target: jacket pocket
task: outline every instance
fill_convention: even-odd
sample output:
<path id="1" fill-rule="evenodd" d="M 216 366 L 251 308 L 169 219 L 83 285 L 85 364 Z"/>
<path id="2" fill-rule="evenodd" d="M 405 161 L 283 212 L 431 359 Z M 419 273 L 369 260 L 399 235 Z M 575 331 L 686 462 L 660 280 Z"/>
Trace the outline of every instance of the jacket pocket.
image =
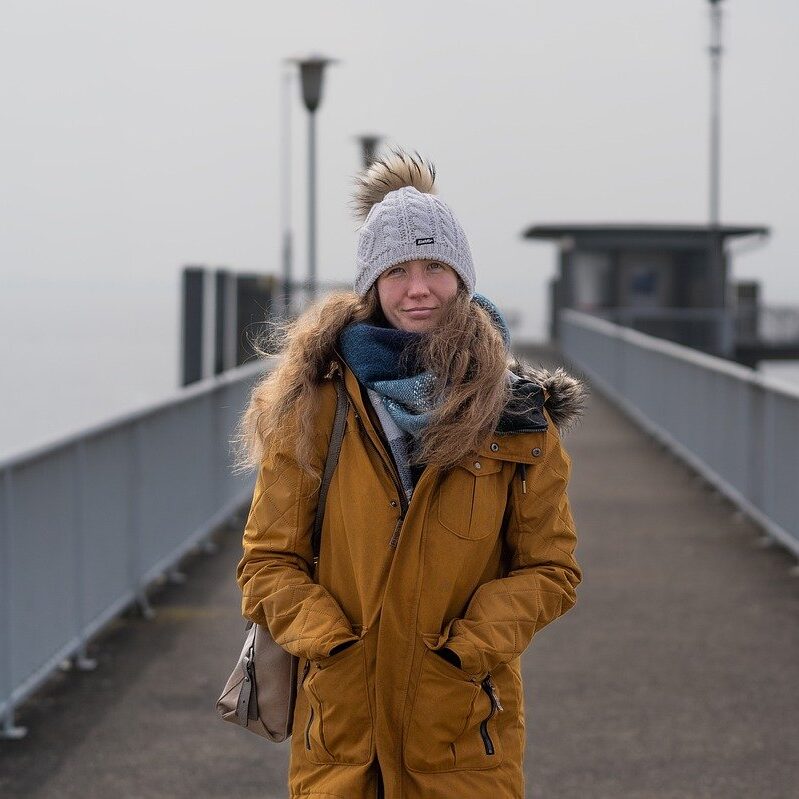
<path id="1" fill-rule="evenodd" d="M 499 765 L 503 759 L 502 746 L 496 728 L 496 714 L 499 710 L 489 692 L 478 680 L 447 661 L 431 649 L 425 648 L 404 747 L 404 762 L 409 770 L 425 773 L 455 771 L 467 769 L 474 770 L 490 769 Z"/>
<path id="2" fill-rule="evenodd" d="M 461 460 L 443 479 L 439 489 L 438 518 L 441 525 L 457 536 L 465 539 L 478 540 L 497 533 L 503 516 L 506 493 L 501 474 L 504 461 L 477 455 Z"/>
<path id="3" fill-rule="evenodd" d="M 370 761 L 373 753 L 373 728 L 366 674 L 364 638 L 333 655 L 311 664 L 303 687 L 310 708 L 306 721 L 304 747 L 307 760 L 317 764 L 360 765 Z"/>

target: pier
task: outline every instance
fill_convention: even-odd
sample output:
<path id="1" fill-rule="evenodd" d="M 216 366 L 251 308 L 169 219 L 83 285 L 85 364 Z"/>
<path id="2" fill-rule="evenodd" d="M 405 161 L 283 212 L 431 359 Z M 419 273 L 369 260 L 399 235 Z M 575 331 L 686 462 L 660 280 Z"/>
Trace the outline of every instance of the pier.
<path id="1" fill-rule="evenodd" d="M 788 797 L 797 785 L 795 742 L 799 728 L 799 694 L 795 689 L 795 665 L 799 660 L 798 600 L 792 551 L 780 546 L 701 476 L 619 408 L 595 385 L 582 423 L 563 438 L 574 465 L 569 495 L 579 538 L 577 554 L 584 573 L 575 608 L 537 637 L 522 659 L 527 703 L 527 797 L 694 799 L 702 797 Z M 246 506 L 208 534 L 212 546 L 185 553 L 179 563 L 185 582 L 164 578 L 149 587 L 152 618 L 143 617 L 134 604 L 88 642 L 85 655 L 97 661 L 93 671 L 58 670 L 16 709 L 16 723 L 29 729 L 24 739 L 0 741 L 0 795 L 11 798 L 199 797 L 284 798 L 288 744 L 273 745 L 217 720 L 214 705 L 243 637 L 235 573 Z M 565 362 L 562 352 L 546 347 L 528 347 L 522 354 L 533 363 L 551 367 Z"/>

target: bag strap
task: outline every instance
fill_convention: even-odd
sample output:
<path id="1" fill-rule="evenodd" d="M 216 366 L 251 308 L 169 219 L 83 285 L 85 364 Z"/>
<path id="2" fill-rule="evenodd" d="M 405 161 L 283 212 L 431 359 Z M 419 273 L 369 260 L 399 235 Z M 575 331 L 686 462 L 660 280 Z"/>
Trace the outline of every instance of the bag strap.
<path id="1" fill-rule="evenodd" d="M 344 384 L 343 375 L 337 366 L 332 373 L 337 394 L 337 404 L 332 433 L 320 489 L 311 541 L 312 547 L 314 568 L 318 565 L 322 525 L 329 486 L 338 461 L 346 425 L 346 420 L 350 402 Z"/>
<path id="2" fill-rule="evenodd" d="M 321 485 L 311 541 L 312 545 L 314 572 L 318 563 L 322 524 L 328 489 L 338 461 L 346 425 L 346 420 L 350 402 L 344 385 L 343 376 L 337 367 L 333 374 L 337 395 L 337 403 L 331 438 Z M 248 619 L 245 630 L 249 630 L 253 625 L 253 621 Z"/>

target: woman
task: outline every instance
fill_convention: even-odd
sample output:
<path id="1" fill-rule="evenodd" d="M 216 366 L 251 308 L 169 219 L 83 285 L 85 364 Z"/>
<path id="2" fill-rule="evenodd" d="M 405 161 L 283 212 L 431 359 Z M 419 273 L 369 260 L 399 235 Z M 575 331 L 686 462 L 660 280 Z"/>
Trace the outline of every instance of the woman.
<path id="1" fill-rule="evenodd" d="M 536 632 L 574 606 L 581 571 L 574 557 L 576 539 L 566 491 L 571 465 L 559 434 L 581 414 L 585 398 L 584 384 L 565 372 L 523 367 L 508 357 L 509 333 L 503 316 L 488 299 L 474 292 L 475 276 L 467 238 L 449 207 L 434 194 L 435 167 L 396 148 L 359 175 L 355 206 L 365 222 L 359 233 L 355 293 L 339 293 L 317 303 L 288 328 L 281 364 L 255 387 L 239 433 L 245 461 L 259 470 L 237 571 L 244 617 L 268 626 L 277 643 L 301 659 L 289 765 L 290 797 L 431 799 L 523 797 L 524 701 L 519 659 Z M 350 405 L 339 461 L 327 497 L 319 563 L 314 577 L 310 534 L 335 411 L 335 373 L 342 374 Z"/>

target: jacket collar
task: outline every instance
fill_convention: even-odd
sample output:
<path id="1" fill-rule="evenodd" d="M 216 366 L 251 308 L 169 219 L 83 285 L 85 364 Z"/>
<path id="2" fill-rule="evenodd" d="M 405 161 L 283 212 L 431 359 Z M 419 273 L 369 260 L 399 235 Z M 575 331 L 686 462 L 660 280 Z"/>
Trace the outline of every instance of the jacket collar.
<path id="1" fill-rule="evenodd" d="M 510 365 L 510 370 L 516 377 L 513 387 L 513 395 L 495 431 L 477 451 L 478 456 L 524 463 L 538 462 L 546 437 L 540 434 L 547 431 L 550 419 L 561 433 L 572 429 L 584 413 L 589 392 L 585 381 L 568 373 L 561 366 L 551 371 L 543 367 L 533 367 L 517 360 Z M 373 441 L 388 463 L 392 461 L 373 425 L 363 399 L 357 378 L 349 367 L 338 349 L 334 347 L 339 369 L 343 370 L 345 386 L 349 397 Z M 510 413 L 522 409 L 521 413 Z"/>
<path id="2" fill-rule="evenodd" d="M 336 356 L 335 365 L 331 365 L 331 370 L 328 374 L 332 374 L 332 369 L 337 369 L 343 372 L 345 388 L 356 413 L 362 421 L 367 433 L 387 464 L 391 464 L 393 469 L 393 458 L 384 445 L 383 440 L 376 430 L 364 401 L 358 380 L 354 373 L 341 354 L 337 347 L 333 349 Z"/>

